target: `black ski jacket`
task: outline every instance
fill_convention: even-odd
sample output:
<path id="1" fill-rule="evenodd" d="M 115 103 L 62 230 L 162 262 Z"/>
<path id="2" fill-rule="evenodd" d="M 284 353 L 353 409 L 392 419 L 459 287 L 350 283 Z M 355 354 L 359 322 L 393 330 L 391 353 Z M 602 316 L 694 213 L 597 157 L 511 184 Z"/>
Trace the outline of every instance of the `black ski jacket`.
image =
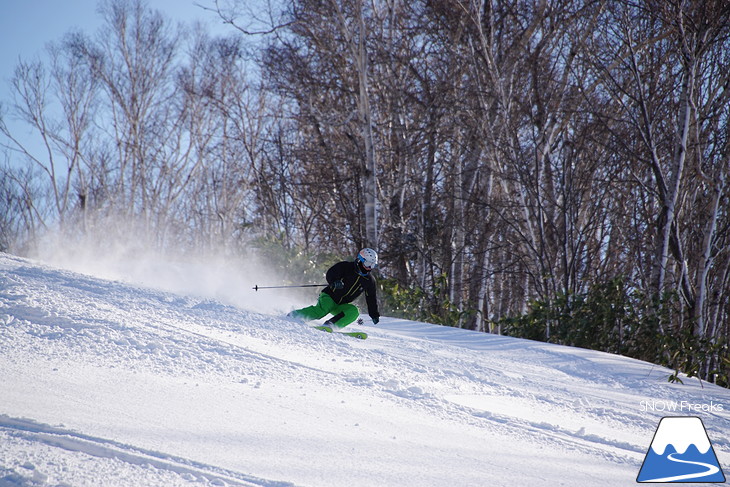
<path id="1" fill-rule="evenodd" d="M 378 319 L 380 315 L 378 309 L 376 293 L 375 278 L 370 274 L 363 276 L 357 272 L 357 263 L 352 261 L 343 261 L 332 266 L 326 273 L 326 279 L 329 285 L 323 289 L 323 292 L 329 295 L 337 304 L 350 303 L 364 292 L 367 304 L 369 316 L 374 319 Z M 339 289 L 334 289 L 334 283 L 341 280 L 344 283 L 343 287 Z"/>

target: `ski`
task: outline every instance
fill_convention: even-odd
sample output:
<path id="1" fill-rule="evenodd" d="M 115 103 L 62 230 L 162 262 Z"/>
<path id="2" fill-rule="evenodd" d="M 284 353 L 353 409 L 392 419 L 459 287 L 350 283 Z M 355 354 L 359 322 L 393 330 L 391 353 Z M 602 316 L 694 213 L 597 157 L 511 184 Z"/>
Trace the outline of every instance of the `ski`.
<path id="1" fill-rule="evenodd" d="M 324 325 L 314 326 L 315 329 L 329 333 L 335 333 L 343 335 L 349 336 L 360 339 L 365 339 L 369 336 L 364 332 L 335 332 L 330 326 Z"/>

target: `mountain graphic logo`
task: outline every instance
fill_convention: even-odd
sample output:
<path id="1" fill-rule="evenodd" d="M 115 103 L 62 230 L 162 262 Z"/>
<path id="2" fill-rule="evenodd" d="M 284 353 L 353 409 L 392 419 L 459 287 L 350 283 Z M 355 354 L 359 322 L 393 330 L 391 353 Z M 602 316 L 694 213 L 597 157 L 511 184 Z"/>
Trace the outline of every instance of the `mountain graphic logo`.
<path id="1" fill-rule="evenodd" d="M 637 482 L 646 483 L 676 482 L 681 483 L 689 482 L 724 483 L 725 477 L 719 464 L 703 423 L 699 417 L 664 417 L 660 421 L 637 478 Z"/>

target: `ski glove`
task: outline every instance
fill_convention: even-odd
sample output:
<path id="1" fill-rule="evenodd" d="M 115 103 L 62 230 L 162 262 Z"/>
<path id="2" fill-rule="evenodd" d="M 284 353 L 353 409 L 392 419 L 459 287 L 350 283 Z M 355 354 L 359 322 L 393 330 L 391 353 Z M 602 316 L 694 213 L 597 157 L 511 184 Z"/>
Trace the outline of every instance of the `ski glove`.
<path id="1" fill-rule="evenodd" d="M 331 284 L 331 286 L 334 290 L 338 290 L 343 288 L 344 287 L 344 283 L 342 279 L 336 281 Z"/>
<path id="2" fill-rule="evenodd" d="M 374 325 L 377 325 L 379 321 L 379 317 L 372 317 L 372 321 Z"/>

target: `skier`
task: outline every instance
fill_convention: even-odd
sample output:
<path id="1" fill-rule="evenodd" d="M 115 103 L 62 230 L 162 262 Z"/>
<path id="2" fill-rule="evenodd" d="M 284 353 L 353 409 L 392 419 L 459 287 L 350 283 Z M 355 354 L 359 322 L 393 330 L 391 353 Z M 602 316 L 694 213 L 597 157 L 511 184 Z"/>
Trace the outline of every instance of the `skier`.
<path id="1" fill-rule="evenodd" d="M 378 309 L 375 283 L 375 279 L 371 274 L 372 269 L 377 265 L 378 259 L 377 253 L 368 247 L 360 251 L 354 261 L 342 261 L 329 268 L 326 274 L 327 286 L 321 292 L 315 305 L 292 311 L 289 316 L 306 321 L 319 319 L 329 314 L 334 315 L 323 324 L 333 328 L 343 328 L 359 318 L 359 311 L 357 307 L 350 303 L 364 292 L 368 309 L 368 313 L 374 324 L 378 324 L 380 315 Z"/>

